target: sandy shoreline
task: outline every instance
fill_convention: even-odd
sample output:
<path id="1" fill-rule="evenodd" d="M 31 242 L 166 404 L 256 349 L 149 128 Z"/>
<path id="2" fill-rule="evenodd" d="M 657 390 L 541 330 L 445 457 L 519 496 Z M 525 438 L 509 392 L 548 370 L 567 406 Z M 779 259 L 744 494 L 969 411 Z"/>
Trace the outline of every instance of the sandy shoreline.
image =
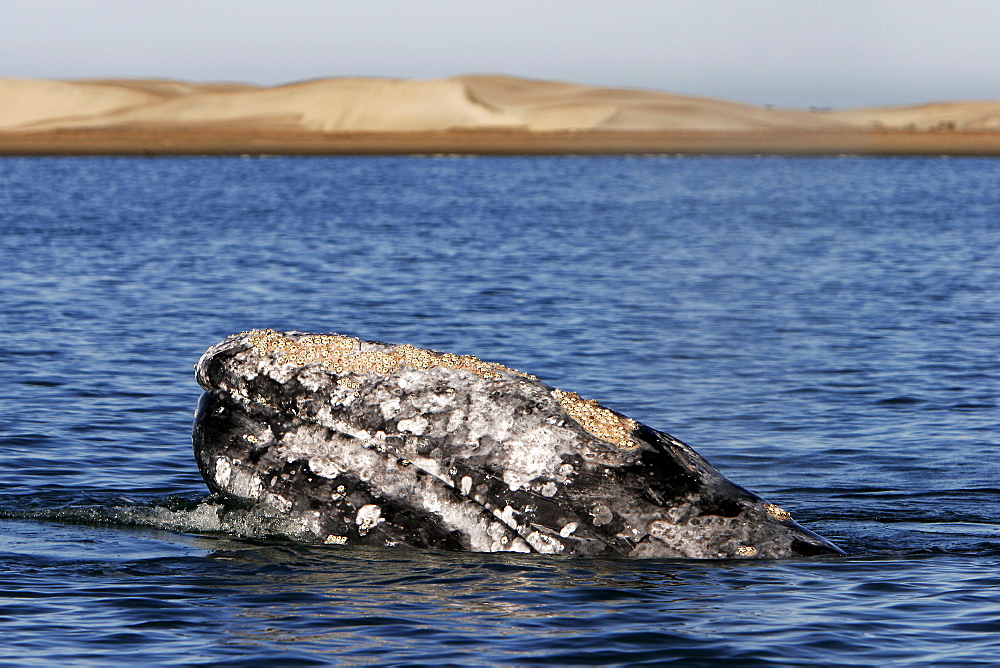
<path id="1" fill-rule="evenodd" d="M 286 154 L 320 155 L 419 154 L 728 154 L 1000 155 L 1000 101 L 959 101 L 835 111 L 780 109 L 658 91 L 609 88 L 495 75 L 468 75 L 436 80 L 341 78 L 315 80 L 271 87 L 242 84 L 209 84 L 167 80 L 105 80 L 67 81 L 0 78 L 0 155 L 181 155 Z"/>
<path id="2" fill-rule="evenodd" d="M 396 155 L 421 154 L 529 155 L 672 154 L 744 155 L 763 154 L 788 155 L 957 155 L 1000 156 L 1000 132 L 863 131 L 739 132 L 576 131 L 534 132 L 511 130 L 462 130 L 417 132 L 314 133 L 295 131 L 264 131 L 257 129 L 198 128 L 170 129 L 109 128 L 7 133 L 0 133 L 0 155 L 12 156 L 71 155 L 236 155 L 246 154 L 303 155 Z"/>

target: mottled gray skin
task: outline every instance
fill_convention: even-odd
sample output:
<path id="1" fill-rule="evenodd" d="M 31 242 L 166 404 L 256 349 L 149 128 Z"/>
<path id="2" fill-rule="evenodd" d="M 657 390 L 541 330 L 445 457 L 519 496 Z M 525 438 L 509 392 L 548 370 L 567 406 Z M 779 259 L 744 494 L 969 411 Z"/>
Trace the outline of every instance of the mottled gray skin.
<path id="1" fill-rule="evenodd" d="M 317 363 L 281 363 L 277 354 L 261 355 L 242 333 L 210 348 L 196 365 L 196 376 L 204 390 L 192 434 L 198 466 L 210 489 L 226 496 L 265 503 L 295 518 L 320 542 L 357 545 L 406 546 L 489 552 L 508 551 L 587 556 L 595 555 L 670 558 L 774 558 L 842 553 L 838 548 L 792 521 L 785 512 L 726 479 L 687 445 L 668 435 L 637 423 L 630 448 L 599 439 L 566 413 L 548 384 L 509 371 L 488 380 L 462 369 L 403 367 L 387 374 L 350 373 L 350 387 Z M 388 351 L 393 345 L 361 341 L 362 350 Z"/>

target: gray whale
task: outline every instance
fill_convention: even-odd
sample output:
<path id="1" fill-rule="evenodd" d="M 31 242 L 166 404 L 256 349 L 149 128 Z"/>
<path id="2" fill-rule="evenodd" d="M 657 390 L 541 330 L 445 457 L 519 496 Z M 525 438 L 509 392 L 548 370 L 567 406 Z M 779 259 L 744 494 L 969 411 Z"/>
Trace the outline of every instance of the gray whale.
<path id="1" fill-rule="evenodd" d="M 192 435 L 196 459 L 209 489 L 222 495 L 266 504 L 297 519 L 318 542 L 356 545 L 403 546 L 489 552 L 510 551 L 565 555 L 719 559 L 792 557 L 843 553 L 836 546 L 798 525 L 786 511 L 731 482 L 683 442 L 575 394 L 556 389 L 526 373 L 473 357 L 329 334 L 255 330 L 231 336 L 207 350 L 196 365 L 196 379 L 206 391 L 200 400 Z"/>

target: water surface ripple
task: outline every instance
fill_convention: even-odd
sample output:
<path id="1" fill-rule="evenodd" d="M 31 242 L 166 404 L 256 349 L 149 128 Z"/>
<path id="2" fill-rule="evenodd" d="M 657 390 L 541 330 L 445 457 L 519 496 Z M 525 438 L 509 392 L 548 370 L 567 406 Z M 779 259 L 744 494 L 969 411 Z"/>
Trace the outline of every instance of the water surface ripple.
<path id="1" fill-rule="evenodd" d="M 646 664 L 655 665 L 994 665 L 1000 650 L 1000 467 L 999 461 L 1000 162 L 988 159 L 581 158 L 60 158 L 0 160 L 0 449 L 4 462 L 0 491 L 0 665 L 321 665 Z M 757 562 L 587 560 L 310 546 L 298 541 L 298 527 L 263 509 L 233 506 L 207 495 L 190 452 L 189 430 L 198 394 L 191 367 L 203 350 L 231 333 L 257 327 L 341 333 L 476 355 L 534 373 L 550 384 L 579 392 L 688 442 L 734 480 L 793 512 L 799 521 L 849 550 L 846 558 Z"/>

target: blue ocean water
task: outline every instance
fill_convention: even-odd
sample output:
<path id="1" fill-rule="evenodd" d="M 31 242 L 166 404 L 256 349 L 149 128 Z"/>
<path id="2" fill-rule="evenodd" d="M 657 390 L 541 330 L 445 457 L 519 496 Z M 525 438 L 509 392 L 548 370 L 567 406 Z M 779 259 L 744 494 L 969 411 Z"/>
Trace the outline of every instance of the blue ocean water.
<path id="1" fill-rule="evenodd" d="M 1 665 L 482 665 L 487 664 L 996 665 L 1000 651 L 1000 162 L 992 159 L 571 157 L 557 158 L 7 158 L 0 161 L 0 633 Z M 849 551 L 841 558 L 718 562 L 594 560 L 317 546 L 297 542 L 296 527 L 264 509 L 229 506 L 208 495 L 192 457 L 189 434 L 198 395 L 191 367 L 205 349 L 233 332 L 266 327 L 346 334 L 470 354 L 528 371 L 679 437 L 740 484 L 791 511 L 801 523 Z"/>

